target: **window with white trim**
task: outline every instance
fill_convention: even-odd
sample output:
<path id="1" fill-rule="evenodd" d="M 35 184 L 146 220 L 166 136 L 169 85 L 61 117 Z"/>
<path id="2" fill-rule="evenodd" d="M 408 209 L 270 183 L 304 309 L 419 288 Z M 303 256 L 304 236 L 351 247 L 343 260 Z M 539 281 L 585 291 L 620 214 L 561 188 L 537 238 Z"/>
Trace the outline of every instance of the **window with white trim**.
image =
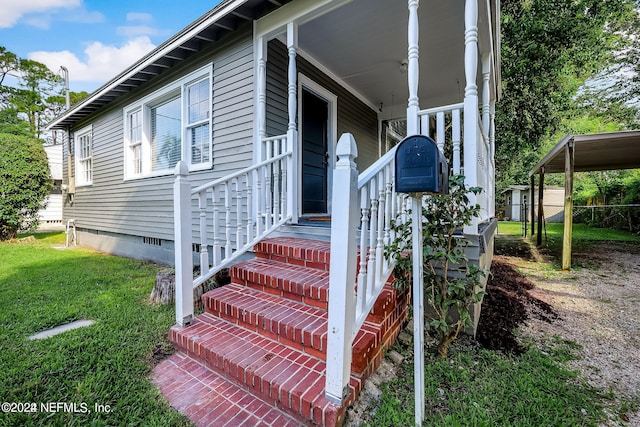
<path id="1" fill-rule="evenodd" d="M 193 73 L 161 89 L 124 109 L 125 129 L 125 179 L 170 174 L 179 160 L 184 160 L 188 163 L 190 170 L 202 170 L 212 167 L 212 134 L 211 118 L 212 100 L 211 65 Z"/>
<path id="2" fill-rule="evenodd" d="M 88 126 L 75 133 L 75 158 L 76 186 L 90 185 L 92 184 L 93 172 L 93 165 L 92 161 L 93 151 L 92 130 L 92 126 Z"/>

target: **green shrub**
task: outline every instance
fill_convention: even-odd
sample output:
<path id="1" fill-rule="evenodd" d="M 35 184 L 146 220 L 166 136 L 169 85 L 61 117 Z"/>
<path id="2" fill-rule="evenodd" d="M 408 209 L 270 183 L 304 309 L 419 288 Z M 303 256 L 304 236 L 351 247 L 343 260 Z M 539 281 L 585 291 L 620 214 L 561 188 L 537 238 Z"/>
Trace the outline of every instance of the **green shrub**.
<path id="1" fill-rule="evenodd" d="M 464 176 L 456 175 L 449 178 L 449 194 L 429 196 L 423 199 L 422 207 L 424 286 L 425 299 L 431 314 L 426 316 L 430 327 L 437 333 L 439 342 L 437 350 L 439 357 L 446 358 L 450 344 L 455 340 L 463 328 L 473 326 L 469 311 L 470 304 L 480 301 L 484 292 L 480 288 L 480 278 L 487 273 L 469 262 L 463 249 L 470 243 L 460 233 L 461 229 L 479 215 L 480 205 L 470 203 L 467 193 L 479 194 L 481 189 L 477 187 L 466 189 L 464 183 Z M 410 257 L 405 256 L 412 247 L 412 228 L 410 218 L 405 224 L 394 220 L 393 228 L 397 236 L 386 249 L 386 256 L 394 256 L 398 261 L 395 272 L 396 286 L 402 288 L 412 286 L 412 262 Z"/>
<path id="2" fill-rule="evenodd" d="M 8 240 L 17 236 L 18 230 L 30 230 L 37 226 L 38 218 L 37 214 L 39 209 L 43 208 L 45 199 L 52 189 L 52 182 L 46 154 L 41 140 L 28 137 L 10 134 L 0 134 L 0 241 Z"/>

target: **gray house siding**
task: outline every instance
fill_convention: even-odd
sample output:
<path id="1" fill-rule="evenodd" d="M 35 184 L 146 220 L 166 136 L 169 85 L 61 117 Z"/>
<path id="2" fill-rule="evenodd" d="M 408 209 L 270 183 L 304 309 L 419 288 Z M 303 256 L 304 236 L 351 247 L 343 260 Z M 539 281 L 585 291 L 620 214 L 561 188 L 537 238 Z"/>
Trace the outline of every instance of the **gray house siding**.
<path id="1" fill-rule="evenodd" d="M 347 90 L 303 58 L 298 55 L 297 60 L 297 70 L 337 96 L 337 107 L 338 121 L 337 125 L 338 137 L 343 133 L 353 133 L 358 147 L 358 156 L 356 160 L 359 170 L 362 171 L 378 159 L 378 122 L 377 113 Z M 268 45 L 267 70 L 267 111 L 266 120 L 268 136 L 274 136 L 286 133 L 288 120 L 287 101 L 287 78 L 288 58 L 286 48 L 279 40 L 271 40 Z"/>
<path id="2" fill-rule="evenodd" d="M 158 248 L 156 239 L 173 241 L 173 175 L 130 180 L 124 181 L 124 151 L 123 108 L 152 93 L 184 75 L 209 63 L 213 63 L 212 129 L 213 141 L 213 166 L 211 170 L 190 173 L 190 177 L 194 186 L 226 175 L 251 164 L 253 153 L 253 50 L 251 26 L 247 25 L 245 29 L 237 32 L 233 37 L 198 55 L 198 57 L 131 95 L 124 97 L 107 110 L 96 114 L 78 126 L 77 130 L 92 124 L 93 136 L 93 185 L 76 188 L 73 204 L 66 203 L 64 213 L 65 219 L 74 218 L 80 233 L 79 240 L 81 244 L 119 254 L 171 263 L 171 258 L 167 259 L 167 252 L 172 252 L 172 242 L 163 242 L 165 249 Z M 68 153 L 65 148 L 65 164 Z"/>

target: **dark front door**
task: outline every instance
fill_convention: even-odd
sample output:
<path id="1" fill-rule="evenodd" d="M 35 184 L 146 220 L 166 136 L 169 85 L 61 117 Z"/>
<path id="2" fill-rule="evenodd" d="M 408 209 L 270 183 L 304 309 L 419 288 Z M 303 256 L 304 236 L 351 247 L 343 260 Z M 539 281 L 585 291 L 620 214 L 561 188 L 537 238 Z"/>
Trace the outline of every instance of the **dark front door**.
<path id="1" fill-rule="evenodd" d="M 328 103 L 307 90 L 303 89 L 302 98 L 302 214 L 327 213 L 327 178 L 328 170 L 327 137 Z"/>

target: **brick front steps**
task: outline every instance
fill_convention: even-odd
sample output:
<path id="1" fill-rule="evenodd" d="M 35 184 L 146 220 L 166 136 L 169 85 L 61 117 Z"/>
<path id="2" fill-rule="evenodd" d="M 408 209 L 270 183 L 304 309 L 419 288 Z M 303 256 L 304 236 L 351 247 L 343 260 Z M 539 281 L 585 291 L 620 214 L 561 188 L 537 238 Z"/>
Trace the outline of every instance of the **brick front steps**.
<path id="1" fill-rule="evenodd" d="M 383 356 L 383 350 L 393 343 L 407 314 L 408 292 L 397 292 L 388 282 L 354 341 L 351 366 L 350 395 L 341 407 L 331 402 L 324 397 L 324 375 L 326 366 L 329 242 L 282 237 L 264 240 L 255 246 L 256 258 L 233 266 L 230 270 L 231 284 L 206 293 L 203 297 L 205 312 L 197 317 L 192 325 L 184 328 L 173 326 L 168 335 L 180 351 L 156 367 L 153 377 L 173 407 L 185 414 L 198 426 L 275 426 L 302 425 L 333 426 L 340 425 L 344 419 L 345 409 L 357 397 L 366 379 L 378 366 Z"/>

